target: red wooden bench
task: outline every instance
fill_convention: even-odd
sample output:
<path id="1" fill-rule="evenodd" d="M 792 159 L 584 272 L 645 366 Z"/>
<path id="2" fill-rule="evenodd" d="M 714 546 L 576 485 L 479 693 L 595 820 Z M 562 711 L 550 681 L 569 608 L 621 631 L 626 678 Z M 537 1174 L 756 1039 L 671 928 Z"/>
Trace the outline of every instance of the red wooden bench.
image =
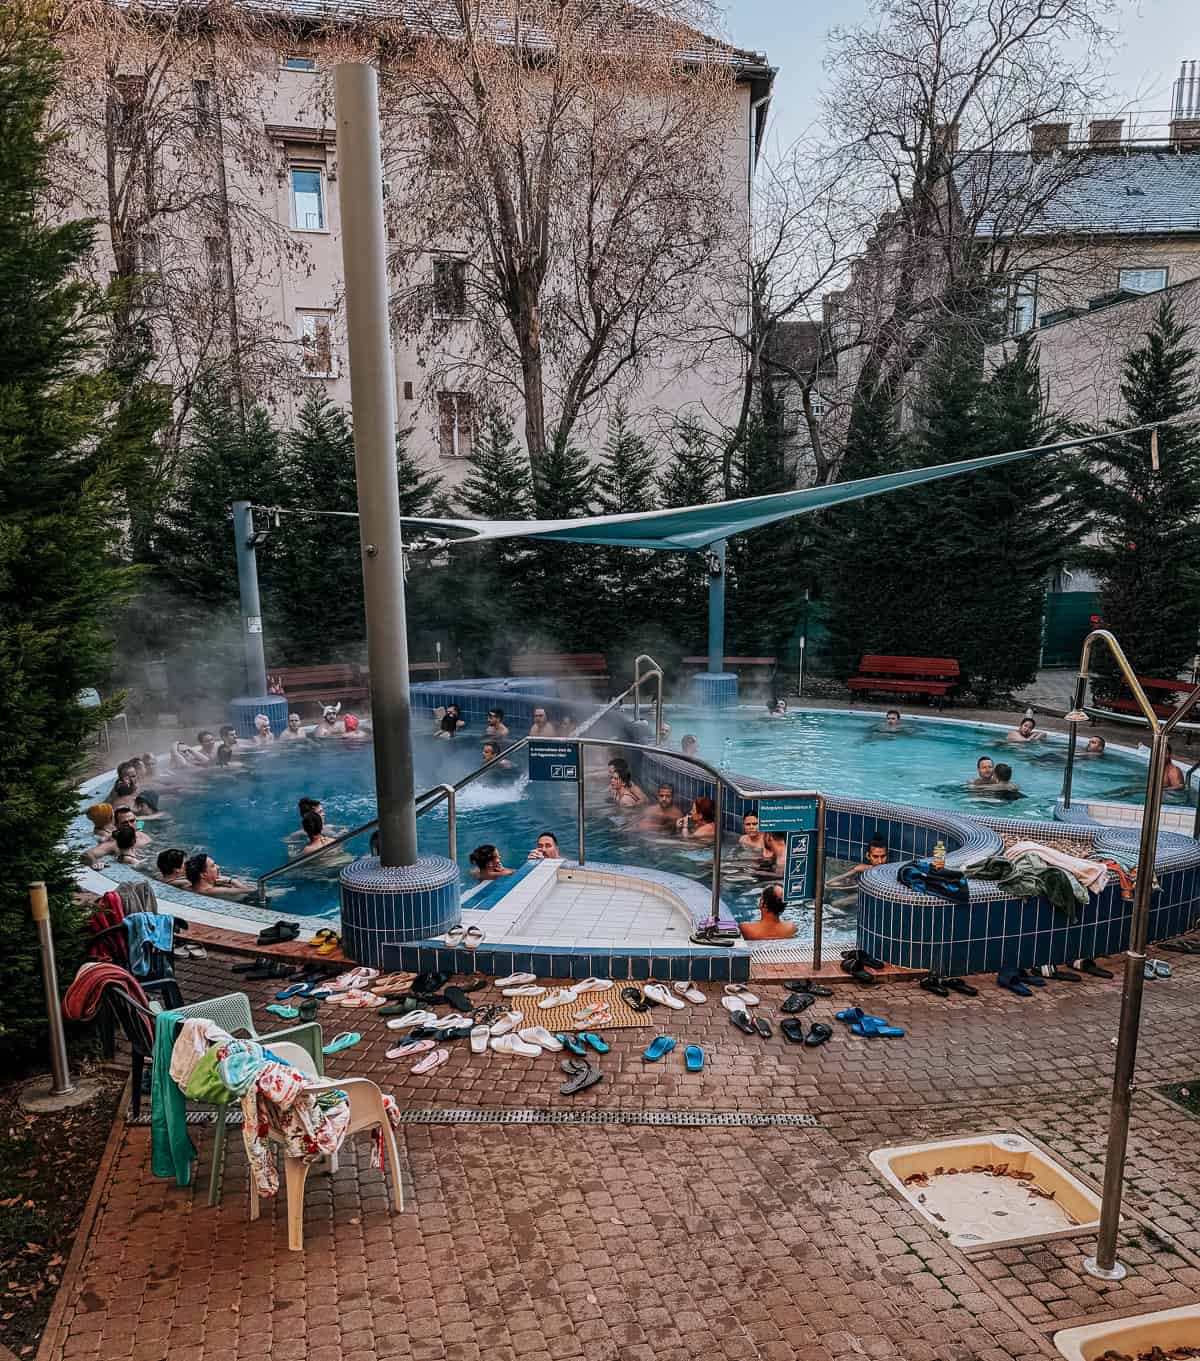
<path id="1" fill-rule="evenodd" d="M 511 669 L 514 676 L 541 676 L 581 681 L 593 684 L 606 685 L 610 679 L 605 655 L 596 653 L 566 654 L 531 652 L 513 656 Z"/>
<path id="2" fill-rule="evenodd" d="M 291 666 L 277 667 L 268 669 L 268 688 L 277 680 L 290 705 L 296 708 L 308 703 L 319 705 L 366 697 L 369 693 L 365 676 L 360 677 L 357 668 L 350 664 L 339 663 L 303 667 Z"/>
<path id="3" fill-rule="evenodd" d="M 1188 694 L 1194 687 L 1189 680 L 1140 677 L 1136 678 L 1151 701 L 1151 707 L 1159 718 L 1168 718 L 1179 705 L 1171 702 L 1154 702 L 1154 693 L 1171 696 Z M 1096 707 L 1143 717 L 1142 709 L 1134 697 L 1120 696 L 1097 698 Z"/>
<path id="4" fill-rule="evenodd" d="M 927 695 L 931 703 L 935 698 L 943 701 L 960 683 L 960 669 L 957 660 L 946 658 L 881 655 L 864 655 L 860 661 L 858 673 L 846 682 L 852 692 L 880 692 Z"/>

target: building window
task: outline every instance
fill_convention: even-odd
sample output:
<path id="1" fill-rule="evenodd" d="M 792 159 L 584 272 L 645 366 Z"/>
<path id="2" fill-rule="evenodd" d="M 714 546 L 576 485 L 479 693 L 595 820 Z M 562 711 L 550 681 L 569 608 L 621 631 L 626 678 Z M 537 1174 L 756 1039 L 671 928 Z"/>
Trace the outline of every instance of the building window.
<path id="1" fill-rule="evenodd" d="M 197 135 L 203 135 L 212 130 L 214 124 L 211 83 L 205 79 L 194 79 L 192 83 L 192 105 L 195 128 Z"/>
<path id="2" fill-rule="evenodd" d="M 1121 290 L 1136 293 L 1147 293 L 1164 289 L 1167 285 L 1168 272 L 1166 268 L 1129 268 L 1119 270 L 1118 286 Z"/>
<path id="3" fill-rule="evenodd" d="M 473 448 L 474 420 L 474 396 L 468 392 L 444 391 L 438 394 L 439 442 L 442 458 L 470 458 Z"/>
<path id="4" fill-rule="evenodd" d="M 1036 273 L 1023 275 L 1010 286 L 1008 309 L 1008 330 L 1011 335 L 1021 335 L 1033 329 L 1037 321 L 1038 277 Z"/>
<path id="5" fill-rule="evenodd" d="M 338 358 L 333 348 L 332 317 L 328 312 L 302 312 L 298 318 L 298 332 L 302 350 L 302 366 L 305 376 L 320 378 L 336 377 L 338 373 Z"/>
<path id="6" fill-rule="evenodd" d="M 456 124 L 453 115 L 446 109 L 432 109 L 427 116 L 428 159 L 431 170 L 444 171 L 454 168 L 458 160 L 458 145 Z"/>
<path id="7" fill-rule="evenodd" d="M 326 220 L 323 170 L 319 167 L 291 166 L 290 171 L 291 199 L 291 224 L 295 229 L 307 231 L 326 231 Z"/>
<path id="8" fill-rule="evenodd" d="M 116 76 L 114 80 L 111 94 L 110 113 L 114 142 L 116 146 L 128 149 L 133 145 L 143 115 L 146 90 L 146 79 L 142 76 Z"/>
<path id="9" fill-rule="evenodd" d="M 825 400 L 822 393 L 814 388 L 810 393 L 810 405 L 812 416 L 816 419 L 821 419 L 825 413 Z"/>
<path id="10" fill-rule="evenodd" d="M 434 315 L 445 318 L 462 316 L 466 310 L 466 261 L 453 257 L 435 257 L 433 264 Z"/>
<path id="11" fill-rule="evenodd" d="M 153 233 L 144 233 L 138 238 L 136 256 L 136 269 L 139 277 L 138 288 L 140 300 L 143 304 L 152 304 L 161 300 L 161 273 L 162 267 L 161 246 L 158 236 Z"/>
<path id="12" fill-rule="evenodd" d="M 288 70 L 314 72 L 317 68 L 315 59 L 295 54 L 285 54 L 282 59 L 283 68 Z"/>
<path id="13" fill-rule="evenodd" d="M 226 283 L 226 268 L 225 253 L 222 238 L 215 236 L 205 236 L 205 261 L 210 292 L 219 293 L 223 291 Z"/>

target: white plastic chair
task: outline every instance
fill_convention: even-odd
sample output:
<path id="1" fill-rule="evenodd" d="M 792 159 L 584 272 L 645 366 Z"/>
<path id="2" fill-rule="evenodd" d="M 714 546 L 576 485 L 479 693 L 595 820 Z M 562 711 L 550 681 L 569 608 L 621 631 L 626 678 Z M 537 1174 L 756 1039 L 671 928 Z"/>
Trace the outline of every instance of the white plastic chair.
<path id="1" fill-rule="evenodd" d="M 121 721 L 125 727 L 126 746 L 129 742 L 129 727 L 126 713 L 123 711 L 115 715 L 109 720 L 103 720 L 101 726 L 105 752 L 111 752 L 111 745 L 109 727 L 109 722 Z M 98 691 L 93 687 L 87 687 L 78 692 L 76 700 L 81 708 L 97 708 L 101 706 L 102 700 Z"/>
<path id="2" fill-rule="evenodd" d="M 363 1078 L 321 1079 L 315 1086 L 315 1090 L 344 1090 L 349 1098 L 350 1116 L 347 1138 L 360 1131 L 379 1126 L 383 1133 L 385 1173 L 390 1171 L 393 1213 L 400 1213 L 404 1207 L 398 1150 L 394 1131 L 385 1109 L 381 1090 L 373 1081 Z M 301 1158 L 284 1156 L 288 1217 L 288 1241 L 290 1251 L 303 1251 L 303 1216 L 306 1181 L 310 1165 Z M 297 1044 L 287 1041 L 270 1044 L 271 1051 L 301 1071 L 316 1076 L 312 1057 Z M 260 1199 L 255 1177 L 250 1175 L 250 1220 L 260 1218 Z M 338 1164 L 336 1154 L 331 1159 L 331 1170 L 336 1172 Z"/>

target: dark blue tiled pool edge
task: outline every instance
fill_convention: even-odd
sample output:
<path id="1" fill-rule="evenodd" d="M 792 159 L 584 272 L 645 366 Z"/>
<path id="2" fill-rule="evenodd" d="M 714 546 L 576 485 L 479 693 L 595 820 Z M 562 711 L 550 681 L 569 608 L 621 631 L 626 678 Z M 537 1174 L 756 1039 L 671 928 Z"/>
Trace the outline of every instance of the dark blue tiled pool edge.
<path id="1" fill-rule="evenodd" d="M 388 942 L 383 945 L 381 967 L 390 970 L 442 970 L 454 973 L 478 972 L 492 976 L 505 976 L 514 972 L 530 972 L 541 978 L 569 980 L 595 976 L 636 983 L 654 978 L 664 981 L 741 982 L 750 978 L 751 955 L 745 951 L 656 948 L 604 948 L 530 945 L 484 945 L 474 950 L 447 947 L 442 941 L 431 940 L 422 942 Z"/>

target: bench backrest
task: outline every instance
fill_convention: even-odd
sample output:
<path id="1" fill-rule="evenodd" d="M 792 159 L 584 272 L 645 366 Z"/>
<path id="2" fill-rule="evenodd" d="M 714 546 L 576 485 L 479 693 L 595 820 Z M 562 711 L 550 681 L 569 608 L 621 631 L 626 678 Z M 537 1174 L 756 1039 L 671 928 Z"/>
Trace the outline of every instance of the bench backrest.
<path id="1" fill-rule="evenodd" d="M 307 686 L 351 684 L 355 677 L 354 668 L 348 664 L 329 664 L 315 666 L 267 668 L 270 674 L 277 676 L 285 687 L 289 684 Z"/>
<path id="2" fill-rule="evenodd" d="M 570 654 L 540 653 L 526 653 L 514 657 L 512 661 L 513 670 L 517 674 L 536 674 L 541 671 L 547 671 L 567 669 L 577 671 L 605 672 L 608 668 L 604 654 L 592 653 Z"/>
<path id="3" fill-rule="evenodd" d="M 863 655 L 858 669 L 862 673 L 877 673 L 911 677 L 924 676 L 957 677 L 961 673 L 957 660 L 946 658 L 879 655 Z"/>

